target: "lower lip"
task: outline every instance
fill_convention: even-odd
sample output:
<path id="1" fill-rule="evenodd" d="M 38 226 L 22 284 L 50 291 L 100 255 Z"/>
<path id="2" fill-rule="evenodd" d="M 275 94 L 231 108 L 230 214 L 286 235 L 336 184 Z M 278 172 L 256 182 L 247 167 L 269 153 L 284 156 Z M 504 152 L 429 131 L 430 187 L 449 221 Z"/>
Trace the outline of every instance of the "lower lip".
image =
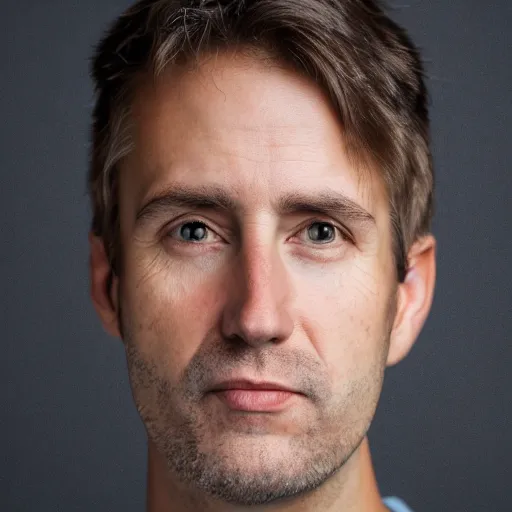
<path id="1" fill-rule="evenodd" d="M 258 390 L 236 389 L 228 389 L 230 390 L 216 391 L 215 394 L 232 409 L 236 410 L 258 412 L 271 412 L 278 411 L 284 408 L 288 403 L 298 393 L 280 390 Z"/>

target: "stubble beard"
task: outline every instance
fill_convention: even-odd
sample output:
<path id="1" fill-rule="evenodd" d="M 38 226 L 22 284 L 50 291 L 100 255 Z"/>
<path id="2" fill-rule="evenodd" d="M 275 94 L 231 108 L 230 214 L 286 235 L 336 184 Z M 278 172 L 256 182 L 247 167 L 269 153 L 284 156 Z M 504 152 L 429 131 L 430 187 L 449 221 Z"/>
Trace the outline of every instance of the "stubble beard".
<path id="1" fill-rule="evenodd" d="M 209 432 L 217 419 L 200 414 L 191 406 L 183 406 L 183 392 L 172 388 L 168 381 L 159 375 L 156 365 L 142 354 L 132 339 L 119 306 L 118 315 L 124 343 L 133 398 L 150 440 L 164 459 L 171 479 L 175 478 L 193 493 L 200 489 L 207 496 L 239 506 L 257 506 L 309 493 L 319 488 L 343 468 L 360 445 L 367 433 L 374 415 L 382 386 L 390 336 L 387 331 L 381 356 L 372 369 L 364 378 L 350 384 L 350 392 L 346 393 L 347 404 L 340 404 L 340 408 L 323 414 L 323 421 L 307 429 L 303 434 L 282 441 L 287 447 L 286 456 L 276 460 L 275 452 L 269 451 L 262 436 L 261 446 L 256 446 L 251 438 L 251 450 L 232 458 L 228 439 L 220 437 L 208 446 Z M 360 413 L 357 421 L 347 422 L 342 411 L 351 405 Z M 246 460 L 257 461 L 257 471 L 247 471 Z"/>

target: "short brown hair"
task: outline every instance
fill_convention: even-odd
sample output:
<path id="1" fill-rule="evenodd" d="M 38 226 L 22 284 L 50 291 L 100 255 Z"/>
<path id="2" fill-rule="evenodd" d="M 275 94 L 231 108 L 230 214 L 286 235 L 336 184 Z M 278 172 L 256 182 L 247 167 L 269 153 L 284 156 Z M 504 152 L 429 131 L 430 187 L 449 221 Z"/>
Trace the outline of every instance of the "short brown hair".
<path id="1" fill-rule="evenodd" d="M 429 143 L 429 120 L 422 62 L 417 50 L 404 30 L 389 18 L 377 0 L 140 0 L 116 20 L 98 46 L 91 66 L 97 94 L 93 117 L 91 162 L 88 181 L 93 210 L 92 231 L 103 239 L 113 272 L 119 273 L 120 254 L 118 196 L 118 164 L 132 147 L 127 127 L 135 79 L 143 73 L 158 75 L 169 65 L 189 62 L 207 52 L 231 48 L 255 49 L 313 79 L 326 93 L 337 113 L 343 130 L 349 155 L 354 161 L 379 169 L 387 188 L 393 228 L 394 249 L 398 280 L 403 281 L 407 268 L 407 250 L 416 239 L 430 231 L 434 180 Z"/>

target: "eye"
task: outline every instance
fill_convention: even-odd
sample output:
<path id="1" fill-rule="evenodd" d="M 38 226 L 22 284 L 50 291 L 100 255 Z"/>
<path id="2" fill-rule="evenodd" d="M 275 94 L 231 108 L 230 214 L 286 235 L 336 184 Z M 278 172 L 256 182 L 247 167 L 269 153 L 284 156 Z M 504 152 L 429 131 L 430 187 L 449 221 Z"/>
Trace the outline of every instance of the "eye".
<path id="1" fill-rule="evenodd" d="M 214 234 L 204 222 L 194 220 L 182 223 L 170 230 L 168 235 L 172 238 L 178 238 L 185 243 L 198 243 L 206 241 L 208 238 L 208 234 Z"/>
<path id="2" fill-rule="evenodd" d="M 338 233 L 338 238 L 344 240 L 348 240 L 348 237 L 342 230 L 331 223 L 323 221 L 317 221 L 310 224 L 303 230 L 307 235 L 308 238 L 316 245 L 321 245 L 332 244 L 337 238 L 336 234 Z"/>

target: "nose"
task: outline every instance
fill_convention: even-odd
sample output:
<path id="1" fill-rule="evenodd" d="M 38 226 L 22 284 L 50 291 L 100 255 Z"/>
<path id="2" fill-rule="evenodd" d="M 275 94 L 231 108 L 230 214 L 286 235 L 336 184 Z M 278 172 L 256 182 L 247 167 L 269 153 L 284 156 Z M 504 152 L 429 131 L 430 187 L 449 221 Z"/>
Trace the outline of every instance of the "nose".
<path id="1" fill-rule="evenodd" d="M 253 244 L 249 244 L 240 251 L 230 277 L 227 292 L 228 296 L 223 314 L 222 325 L 223 335 L 228 339 L 238 338 L 253 346 L 259 346 L 268 343 L 279 343 L 289 338 L 293 330 L 294 323 L 290 310 L 290 284 L 286 269 L 277 249 L 274 244 L 261 244 L 257 247 Z"/>

